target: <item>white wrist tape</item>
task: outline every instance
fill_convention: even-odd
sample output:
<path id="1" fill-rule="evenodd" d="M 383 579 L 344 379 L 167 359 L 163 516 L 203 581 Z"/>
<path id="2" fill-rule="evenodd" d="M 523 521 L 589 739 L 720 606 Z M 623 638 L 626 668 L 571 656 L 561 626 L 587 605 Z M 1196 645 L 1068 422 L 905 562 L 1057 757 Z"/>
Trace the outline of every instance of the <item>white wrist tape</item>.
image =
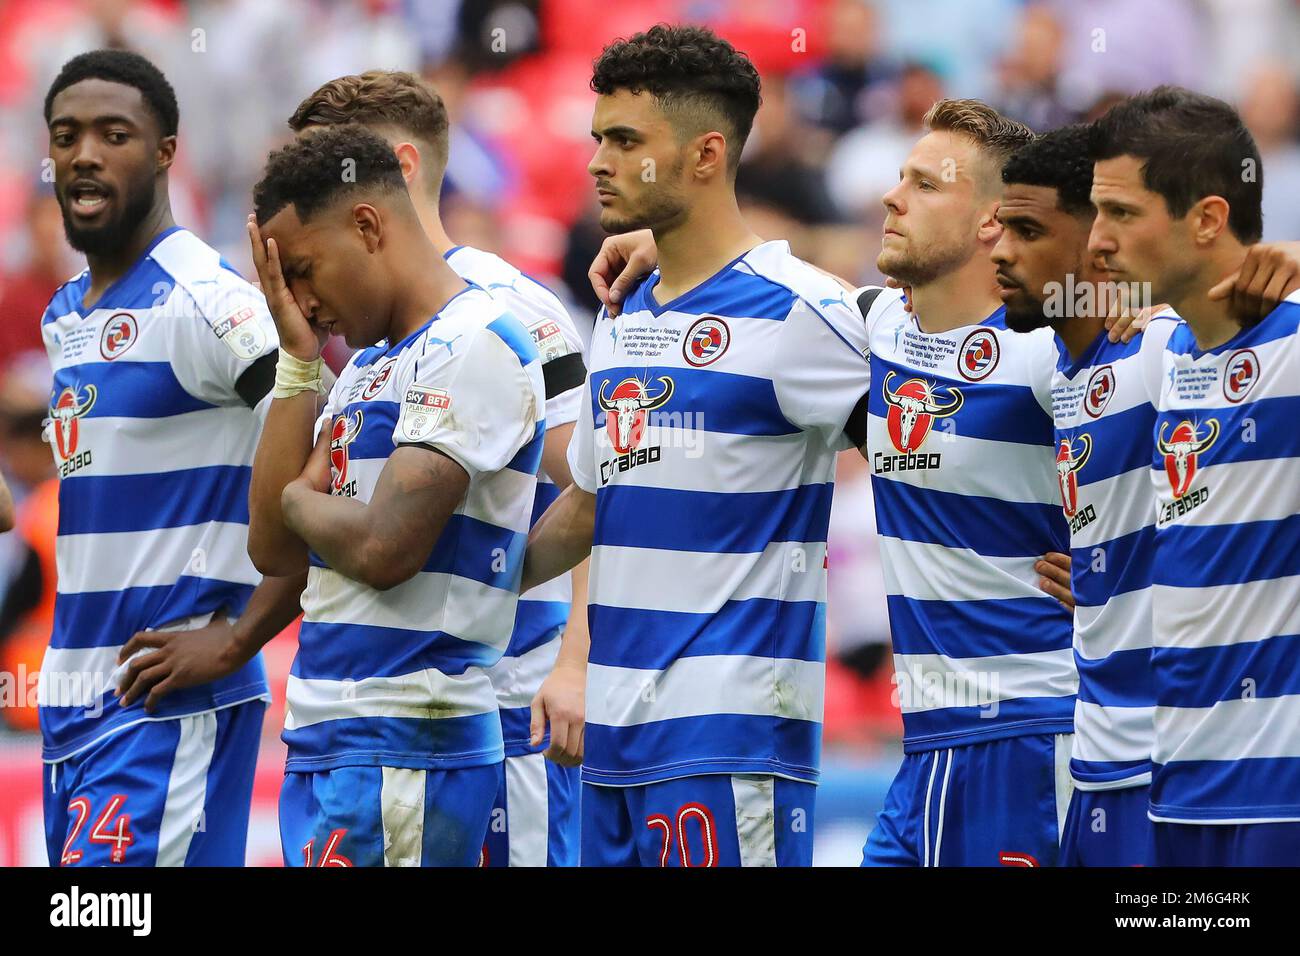
<path id="1" fill-rule="evenodd" d="M 321 380 L 322 360 L 318 358 L 308 363 L 300 360 L 281 349 L 278 356 L 275 380 L 272 397 L 276 399 L 289 398 L 304 392 L 310 392 L 318 394 L 321 390 Z"/>

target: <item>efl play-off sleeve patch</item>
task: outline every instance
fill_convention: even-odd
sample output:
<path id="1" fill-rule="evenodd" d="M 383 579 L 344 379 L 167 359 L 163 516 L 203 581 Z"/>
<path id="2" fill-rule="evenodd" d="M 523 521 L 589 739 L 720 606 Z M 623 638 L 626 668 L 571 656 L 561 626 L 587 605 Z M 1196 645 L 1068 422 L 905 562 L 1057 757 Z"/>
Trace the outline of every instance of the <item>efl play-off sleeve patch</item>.
<path id="1" fill-rule="evenodd" d="M 571 350 L 558 323 L 551 319 L 547 319 L 530 327 L 530 333 L 541 359 L 543 363 L 550 361 L 565 354 Z"/>
<path id="2" fill-rule="evenodd" d="M 435 432 L 452 403 L 451 395 L 443 389 L 410 384 L 405 391 L 396 431 L 399 442 L 420 443 L 428 440 Z"/>
<path id="3" fill-rule="evenodd" d="M 213 331 L 235 356 L 243 360 L 253 360 L 262 353 L 267 343 L 266 332 L 257 321 L 257 315 L 252 307 L 244 306 L 233 311 L 212 325 Z"/>

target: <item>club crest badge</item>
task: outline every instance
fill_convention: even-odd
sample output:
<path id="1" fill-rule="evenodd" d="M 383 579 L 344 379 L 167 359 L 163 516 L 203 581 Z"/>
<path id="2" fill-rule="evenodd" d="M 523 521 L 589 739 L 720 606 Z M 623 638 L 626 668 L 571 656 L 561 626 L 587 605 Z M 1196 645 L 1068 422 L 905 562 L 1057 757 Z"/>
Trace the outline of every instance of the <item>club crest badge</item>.
<path id="1" fill-rule="evenodd" d="M 1112 366 L 1106 365 L 1093 372 L 1088 382 L 1084 396 L 1083 404 L 1085 412 L 1089 417 L 1096 419 L 1102 415 L 1116 389 L 1116 379 Z"/>
<path id="2" fill-rule="evenodd" d="M 139 337 L 138 325 L 134 317 L 128 313 L 118 313 L 109 318 L 102 330 L 100 344 L 101 355 L 106 361 L 111 361 L 121 356 L 133 346 Z"/>
<path id="3" fill-rule="evenodd" d="M 380 393 L 391 377 L 396 361 L 396 357 L 390 357 L 380 365 L 364 388 L 361 396 L 363 400 L 370 400 L 374 398 Z"/>
<path id="4" fill-rule="evenodd" d="M 721 358 L 729 346 L 730 336 L 729 328 L 722 320 L 715 317 L 705 317 L 694 323 L 688 330 L 683 341 L 683 357 L 688 364 L 695 367 L 701 367 L 711 364 Z"/>
<path id="5" fill-rule="evenodd" d="M 980 328 L 971 333 L 964 341 L 959 351 L 957 359 L 958 371 L 967 381 L 979 381 L 988 377 L 996 369 L 1000 356 L 1000 347 L 996 336 L 992 330 L 985 328 Z"/>
<path id="6" fill-rule="evenodd" d="M 1243 401 L 1251 391 L 1260 377 L 1260 364 L 1258 358 L 1252 349 L 1241 349 L 1230 356 L 1226 365 L 1223 383 L 1223 392 L 1226 399 L 1234 405 Z"/>

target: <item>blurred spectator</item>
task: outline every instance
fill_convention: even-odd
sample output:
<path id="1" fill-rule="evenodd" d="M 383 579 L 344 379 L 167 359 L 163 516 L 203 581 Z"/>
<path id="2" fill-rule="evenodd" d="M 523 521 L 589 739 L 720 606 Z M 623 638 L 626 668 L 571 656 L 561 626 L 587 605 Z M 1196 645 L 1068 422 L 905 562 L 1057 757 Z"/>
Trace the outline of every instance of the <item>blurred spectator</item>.
<path id="1" fill-rule="evenodd" d="M 1061 24 L 1055 14 L 1046 3 L 1033 3 L 1025 9 L 1020 22 L 1017 45 L 999 65 L 1000 88 L 994 100 L 1000 110 L 1037 131 L 1045 131 L 1074 121 L 1075 113 L 1062 100 L 1059 88 L 1062 35 Z"/>
<path id="2" fill-rule="evenodd" d="M 805 225 L 829 222 L 839 217 L 827 192 L 822 168 L 809 150 L 808 131 L 793 108 L 784 77 L 772 76 L 764 78 L 761 104 L 743 154 L 737 176 L 737 192 L 739 196 L 753 199 L 780 210 L 787 217 Z"/>
<path id="3" fill-rule="evenodd" d="M 1022 0 L 875 0 L 887 48 L 897 59 L 926 62 L 941 75 L 945 85 L 963 97 L 990 98 L 995 88 L 992 66 L 1004 55 L 1015 32 Z"/>
<path id="4" fill-rule="evenodd" d="M 1300 45 L 1300 4 L 1293 0 L 1199 0 L 1206 15 L 1205 36 L 1209 39 L 1201 53 L 1205 62 L 1202 91 L 1236 102 L 1243 96 L 1251 74 L 1261 63 L 1272 62 L 1286 65 L 1293 80 L 1300 81 L 1300 60 L 1295 54 Z"/>
<path id="5" fill-rule="evenodd" d="M 19 353 L 29 350 L 44 352 L 40 329 L 41 316 L 53 293 L 79 269 L 78 260 L 66 242 L 60 207 L 52 192 L 47 189 L 33 191 L 28 200 L 25 221 L 25 246 L 20 267 L 0 277 L 0 374 Z"/>
<path id="6" fill-rule="evenodd" d="M 574 301 L 580 329 L 590 330 L 601 304 L 591 288 L 587 273 L 607 234 L 600 226 L 593 192 L 592 203 L 571 227 L 567 237 L 566 250 L 561 266 L 561 280 L 567 286 Z"/>
<path id="7" fill-rule="evenodd" d="M 1244 121 L 1255 139 L 1261 155 L 1263 170 L 1263 237 L 1265 241 L 1300 240 L 1300 145 L 1297 141 L 1297 120 L 1300 114 L 1296 83 L 1290 70 L 1279 61 L 1260 65 L 1250 75 L 1240 107 Z"/>
<path id="8" fill-rule="evenodd" d="M 906 65 L 896 79 L 894 111 L 850 132 L 840 139 L 827 162 L 827 181 L 832 198 L 844 214 L 873 228 L 883 222 L 882 196 L 899 180 L 899 168 L 922 131 L 922 119 L 935 101 L 946 94 L 936 71 L 919 63 Z"/>
<path id="9" fill-rule="evenodd" d="M 540 0 L 473 0 L 473 2 L 460 2 L 456 27 L 459 38 L 457 50 L 462 59 L 474 70 L 499 70 L 516 58 L 538 51 L 540 42 Z M 452 0 L 447 6 L 456 6 L 456 0 Z"/>
<path id="10" fill-rule="evenodd" d="M 48 414 L 52 384 L 52 375 L 45 351 L 27 351 L 14 357 L 0 376 L 0 469 L 5 475 L 17 503 L 35 487 L 54 475 L 53 454 L 44 439 L 44 421 Z"/>
<path id="11" fill-rule="evenodd" d="M 496 210 L 510 199 L 512 185 L 517 175 L 508 156 L 489 134 L 484 132 L 466 99 L 473 76 L 467 64 L 458 57 L 454 56 L 424 72 L 424 78 L 434 86 L 446 106 L 450 123 L 448 164 L 443 183 L 443 198 L 462 193 L 472 203 Z"/>
<path id="12" fill-rule="evenodd" d="M 184 48 L 169 64 L 159 63 L 177 92 L 180 114 L 178 154 L 204 187 L 206 215 L 202 221 L 191 217 L 187 210 L 176 210 L 177 222 L 200 233 L 229 259 L 243 267 L 250 265 L 244 222 L 251 207 L 251 189 L 259 177 L 267 152 L 290 135 L 285 122 L 307 91 L 302 76 L 307 53 L 303 35 L 313 21 L 311 5 L 303 0 L 280 0 L 274 4 L 258 0 L 192 0 L 187 6 L 190 28 L 183 31 Z"/>
<path id="13" fill-rule="evenodd" d="M 1079 0 L 1051 0 L 1062 26 L 1061 92 L 1066 104 L 1081 111 L 1107 91 L 1133 93 L 1165 83 L 1199 87 L 1208 72 L 1203 43 L 1203 25 L 1191 0 Z"/>
<path id="14" fill-rule="evenodd" d="M 24 499 L 17 512 L 17 523 L 12 533 L 21 556 L 16 573 L 0 593 L 0 671 L 29 678 L 38 673 L 53 630 L 57 567 L 55 550 L 58 522 L 58 480 L 50 478 L 38 486 Z M 34 731 L 38 729 L 38 711 L 23 697 L 16 707 L 5 708 L 0 715 L 12 729 Z M 18 679 L 18 687 L 28 687 L 29 679 Z"/>
<path id="15" fill-rule="evenodd" d="M 836 135 L 843 134 L 868 118 L 867 98 L 877 84 L 893 76 L 893 70 L 880 54 L 882 36 L 876 8 L 869 0 L 830 0 L 825 31 L 826 50 L 824 60 L 811 69 L 801 71 L 790 78 L 790 92 L 802 117 L 807 121 Z"/>
<path id="16" fill-rule="evenodd" d="M 0 380 L 0 467 L 17 501 L 17 524 L 14 531 L 0 536 L 0 670 L 10 674 L 37 674 L 52 624 L 55 573 L 54 540 L 57 530 L 57 488 L 51 451 L 42 438 L 51 389 L 51 374 L 44 352 L 28 352 L 13 360 Z M 3 714 L 6 723 L 19 729 L 35 729 L 36 709 L 20 707 Z"/>

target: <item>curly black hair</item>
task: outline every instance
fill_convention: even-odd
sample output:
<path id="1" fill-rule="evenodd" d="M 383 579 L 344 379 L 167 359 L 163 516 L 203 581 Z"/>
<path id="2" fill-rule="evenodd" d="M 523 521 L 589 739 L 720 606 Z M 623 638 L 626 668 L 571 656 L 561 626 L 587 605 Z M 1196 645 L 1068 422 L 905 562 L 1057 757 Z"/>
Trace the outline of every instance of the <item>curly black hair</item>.
<path id="1" fill-rule="evenodd" d="M 1093 167 L 1089 152 L 1091 130 L 1088 124 L 1073 124 L 1044 133 L 1015 151 L 1004 165 L 1001 174 L 1003 183 L 1048 187 L 1057 190 L 1059 208 L 1075 216 L 1092 216 L 1094 212 L 1090 197 Z"/>
<path id="2" fill-rule="evenodd" d="M 1128 155 L 1143 161 L 1144 187 L 1162 196 L 1172 216 L 1183 217 L 1197 201 L 1209 196 L 1221 196 L 1229 205 L 1228 227 L 1241 243 L 1258 243 L 1262 233 L 1262 162 L 1257 145 L 1238 112 L 1224 101 L 1180 87 L 1164 85 L 1119 102 L 1093 124 L 1089 155 L 1096 162 Z"/>
<path id="3" fill-rule="evenodd" d="M 356 122 L 322 128 L 300 137 L 269 155 L 262 180 L 254 187 L 254 212 L 259 226 L 291 204 L 303 223 L 343 196 L 352 193 L 400 190 L 404 193 L 406 188 L 400 164 L 391 145 L 380 136 Z"/>
<path id="4" fill-rule="evenodd" d="M 139 90 L 148 108 L 158 122 L 163 137 L 177 135 L 179 120 L 179 110 L 174 89 L 160 70 L 146 58 L 134 52 L 112 49 L 102 49 L 79 54 L 65 63 L 49 88 L 44 103 L 44 116 L 47 126 L 51 118 L 53 101 L 57 95 L 69 86 L 88 79 L 98 79 L 130 86 Z"/>
<path id="5" fill-rule="evenodd" d="M 650 93 L 673 119 L 680 136 L 688 136 L 703 131 L 720 119 L 729 141 L 728 167 L 734 172 L 761 101 L 760 76 L 748 56 L 705 27 L 659 24 L 649 30 L 609 44 L 595 61 L 590 86 L 595 93 L 606 95 L 621 89 Z"/>

